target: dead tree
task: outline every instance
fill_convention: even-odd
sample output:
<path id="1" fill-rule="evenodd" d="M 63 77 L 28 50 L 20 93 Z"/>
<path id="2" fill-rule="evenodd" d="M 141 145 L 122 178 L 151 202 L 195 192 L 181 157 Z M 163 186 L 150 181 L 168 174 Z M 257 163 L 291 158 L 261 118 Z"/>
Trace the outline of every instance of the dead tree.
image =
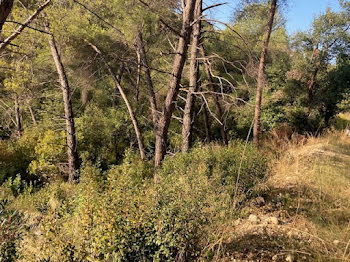
<path id="1" fill-rule="evenodd" d="M 179 92 L 180 84 L 181 79 L 183 70 L 187 57 L 188 46 L 190 41 L 195 5 L 196 0 L 183 0 L 183 14 L 182 27 L 176 53 L 174 59 L 172 72 L 168 90 L 162 112 L 157 125 L 156 135 L 155 154 L 155 167 L 159 167 L 166 153 L 167 142 L 168 134 L 168 130 L 175 106 L 175 103 Z"/>
<path id="2" fill-rule="evenodd" d="M 221 136 L 224 144 L 227 145 L 228 143 L 227 133 L 225 127 L 224 119 L 224 115 L 222 107 L 220 103 L 220 99 L 215 84 L 212 74 L 209 60 L 206 57 L 206 53 L 205 48 L 203 44 L 201 44 L 200 47 L 201 54 L 204 59 L 204 67 L 208 82 L 209 82 L 209 86 L 212 91 L 212 96 L 214 103 L 216 111 L 216 113 L 215 111 L 216 117 L 219 121 Z"/>
<path id="3" fill-rule="evenodd" d="M 182 131 L 182 152 L 188 152 L 190 148 L 192 141 L 192 129 L 194 114 L 195 97 L 194 93 L 198 91 L 199 87 L 198 77 L 199 73 L 198 52 L 201 39 L 201 27 L 202 5 L 202 0 L 196 0 L 195 12 L 194 21 L 196 22 L 193 27 L 192 40 L 191 52 L 190 65 L 190 71 L 189 84 L 190 84 L 187 95 L 186 102 L 184 110 L 183 122 Z"/>
<path id="4" fill-rule="evenodd" d="M 63 98 L 65 119 L 66 123 L 66 131 L 68 163 L 68 174 L 69 178 L 68 179 L 69 183 L 73 183 L 78 177 L 79 161 L 78 156 L 76 134 L 74 117 L 71 98 L 71 90 L 62 60 L 58 50 L 54 36 L 50 31 L 49 25 L 47 23 L 45 26 L 47 32 L 50 33 L 49 42 L 52 57 L 55 63 L 56 69 L 59 77 L 60 87 L 62 92 Z"/>

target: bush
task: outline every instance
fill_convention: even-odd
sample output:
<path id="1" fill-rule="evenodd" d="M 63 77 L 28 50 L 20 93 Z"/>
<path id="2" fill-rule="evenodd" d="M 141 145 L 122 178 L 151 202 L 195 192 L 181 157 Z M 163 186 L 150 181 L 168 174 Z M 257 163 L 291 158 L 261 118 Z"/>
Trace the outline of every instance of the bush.
<path id="1" fill-rule="evenodd" d="M 41 209 L 40 223 L 25 235 L 20 247 L 20 254 L 24 261 L 185 261 L 190 261 L 199 257 L 207 246 L 218 241 L 210 232 L 229 221 L 236 209 L 233 204 L 235 195 L 241 197 L 264 176 L 267 170 L 267 159 L 260 156 L 253 146 L 248 145 L 245 151 L 244 143 L 236 142 L 226 148 L 217 146 L 199 147 L 188 154 L 179 154 L 172 158 L 168 157 L 153 179 L 153 163 L 142 162 L 136 155 L 128 152 L 122 164 L 112 168 L 107 172 L 103 172 L 99 169 L 90 165 L 85 166 L 82 170 L 81 182 L 77 185 L 68 185 L 64 183 L 51 184 L 40 191 L 17 202 L 17 206 L 22 206 L 27 202 L 47 208 Z M 40 195 L 42 201 L 33 201 Z M 235 186 L 239 179 L 239 187 Z M 234 194 L 238 187 L 238 194 Z"/>
<path id="2" fill-rule="evenodd" d="M 28 167 L 30 163 L 34 158 L 33 154 L 36 141 L 37 141 L 36 130 L 24 132 L 22 136 L 19 140 L 15 141 L 11 141 L 7 140 L 3 141 L 0 140 L 0 185 L 10 178 L 14 178 L 19 174 L 23 179 L 28 180 L 34 179 L 34 177 L 30 176 L 28 171 Z"/>

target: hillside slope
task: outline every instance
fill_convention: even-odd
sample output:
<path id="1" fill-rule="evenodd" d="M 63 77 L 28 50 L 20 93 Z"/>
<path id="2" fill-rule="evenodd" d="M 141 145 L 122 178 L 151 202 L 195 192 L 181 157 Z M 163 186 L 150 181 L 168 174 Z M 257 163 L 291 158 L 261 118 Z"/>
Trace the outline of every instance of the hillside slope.
<path id="1" fill-rule="evenodd" d="M 236 221 L 234 226 L 228 235 L 234 236 L 223 240 L 223 246 L 228 252 L 225 261 L 350 261 L 350 138 L 340 133 L 336 133 L 320 138 L 312 138 L 303 146 L 291 146 L 273 166 L 272 173 L 264 185 L 260 186 L 260 196 L 254 199 L 249 206 L 243 209 L 242 218 Z"/>

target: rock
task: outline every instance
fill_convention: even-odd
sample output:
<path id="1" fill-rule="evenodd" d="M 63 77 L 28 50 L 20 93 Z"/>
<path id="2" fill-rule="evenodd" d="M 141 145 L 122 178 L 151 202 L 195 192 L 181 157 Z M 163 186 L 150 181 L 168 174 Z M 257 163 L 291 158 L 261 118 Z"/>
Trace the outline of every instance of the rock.
<path id="1" fill-rule="evenodd" d="M 286 261 L 289 262 L 294 262 L 294 256 L 292 254 L 288 254 L 286 257 Z"/>
<path id="2" fill-rule="evenodd" d="M 259 220 L 258 216 L 257 216 L 253 214 L 251 214 L 248 219 L 250 222 L 257 224 L 259 221 Z"/>
<path id="3" fill-rule="evenodd" d="M 334 245 L 338 246 L 340 243 L 340 241 L 338 240 L 334 240 L 333 243 Z"/>
<path id="4" fill-rule="evenodd" d="M 266 220 L 266 221 L 268 224 L 279 225 L 279 220 L 275 217 L 268 217 Z"/>

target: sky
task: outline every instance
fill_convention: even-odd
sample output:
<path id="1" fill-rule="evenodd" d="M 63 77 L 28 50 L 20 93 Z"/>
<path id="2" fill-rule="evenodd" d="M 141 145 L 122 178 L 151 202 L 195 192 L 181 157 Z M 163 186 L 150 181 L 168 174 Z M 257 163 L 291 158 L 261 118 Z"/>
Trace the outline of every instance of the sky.
<path id="1" fill-rule="evenodd" d="M 289 34 L 292 34 L 300 30 L 305 30 L 309 29 L 315 16 L 316 16 L 325 11 L 328 6 L 334 11 L 339 10 L 339 5 L 338 0 L 287 0 L 288 4 L 289 3 L 287 7 L 282 10 L 287 20 L 286 27 Z M 223 21 L 228 22 L 230 19 L 239 0 L 204 0 L 205 5 L 210 5 L 214 3 L 227 2 L 228 4 L 211 10 L 209 13 L 210 17 Z"/>

